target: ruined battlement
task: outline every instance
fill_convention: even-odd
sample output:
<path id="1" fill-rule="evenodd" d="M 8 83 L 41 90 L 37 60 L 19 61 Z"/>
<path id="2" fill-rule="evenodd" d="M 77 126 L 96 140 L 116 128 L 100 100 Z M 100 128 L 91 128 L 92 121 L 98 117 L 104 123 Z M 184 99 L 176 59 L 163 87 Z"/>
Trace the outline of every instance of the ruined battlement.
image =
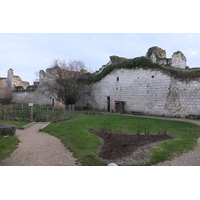
<path id="1" fill-rule="evenodd" d="M 186 69 L 186 62 L 187 60 L 185 56 L 182 52 L 178 50 L 178 51 L 173 53 L 172 58 L 166 58 L 166 51 L 156 46 L 149 48 L 147 54 L 146 52 L 146 57 L 150 58 L 154 64 L 155 63 L 162 65 L 171 65 L 173 67 L 177 68 Z"/>
<path id="2" fill-rule="evenodd" d="M 14 89 L 15 87 L 19 87 L 19 86 L 24 88 L 25 89 L 29 86 L 29 82 L 24 81 L 18 76 L 14 75 L 13 69 L 9 69 L 7 75 L 7 77 L 0 78 L 0 88 L 9 87 L 7 88 Z"/>

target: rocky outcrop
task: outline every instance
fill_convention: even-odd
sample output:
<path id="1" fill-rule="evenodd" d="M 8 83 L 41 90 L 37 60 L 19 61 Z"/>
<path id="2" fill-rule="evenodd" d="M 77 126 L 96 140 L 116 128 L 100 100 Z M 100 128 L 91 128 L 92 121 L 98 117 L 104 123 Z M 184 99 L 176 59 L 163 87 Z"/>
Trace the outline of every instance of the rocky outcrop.
<path id="1" fill-rule="evenodd" d="M 11 135 L 11 136 L 15 135 L 16 129 L 16 127 L 15 126 L 6 124 L 0 123 L 0 136 Z"/>

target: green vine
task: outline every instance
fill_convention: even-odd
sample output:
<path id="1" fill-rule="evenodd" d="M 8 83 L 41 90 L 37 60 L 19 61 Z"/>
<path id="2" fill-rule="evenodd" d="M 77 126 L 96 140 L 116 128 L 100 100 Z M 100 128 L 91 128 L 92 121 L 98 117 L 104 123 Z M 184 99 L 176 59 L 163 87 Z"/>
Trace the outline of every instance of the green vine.
<path id="1" fill-rule="evenodd" d="M 133 59 L 127 59 L 122 62 L 118 63 L 114 63 L 109 65 L 106 67 L 99 73 L 90 74 L 88 77 L 88 82 L 91 83 L 98 82 L 111 72 L 116 69 L 133 69 L 133 70 L 141 68 L 145 70 L 155 70 L 160 71 L 167 75 L 176 79 L 181 79 L 179 80 L 185 81 L 196 80 L 200 78 L 200 69 L 178 69 L 173 67 L 161 65 L 154 63 L 152 63 L 151 59 L 146 57 L 137 57 Z"/>

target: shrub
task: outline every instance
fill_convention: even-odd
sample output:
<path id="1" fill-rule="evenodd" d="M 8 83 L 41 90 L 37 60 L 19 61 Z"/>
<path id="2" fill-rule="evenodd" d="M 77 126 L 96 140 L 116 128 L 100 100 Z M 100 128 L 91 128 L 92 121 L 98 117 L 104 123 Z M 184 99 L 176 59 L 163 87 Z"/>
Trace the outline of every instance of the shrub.
<path id="1" fill-rule="evenodd" d="M 4 124 L 0 123 L 0 136 L 10 135 L 13 136 L 14 135 L 16 131 L 16 127 L 12 125 Z"/>

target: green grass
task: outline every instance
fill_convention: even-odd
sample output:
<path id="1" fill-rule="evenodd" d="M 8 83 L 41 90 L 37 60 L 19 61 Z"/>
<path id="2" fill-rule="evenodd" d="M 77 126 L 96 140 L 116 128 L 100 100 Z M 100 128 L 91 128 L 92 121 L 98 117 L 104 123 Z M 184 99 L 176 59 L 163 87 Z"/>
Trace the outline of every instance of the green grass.
<path id="1" fill-rule="evenodd" d="M 9 156 L 10 156 L 13 151 L 18 147 L 19 141 L 17 137 L 13 136 L 10 136 L 6 138 L 0 137 L 0 161 Z"/>
<path id="2" fill-rule="evenodd" d="M 28 124 L 27 122 L 11 121 L 4 120 L 0 120 L 0 123 L 3 123 L 12 125 L 16 126 L 17 129 L 20 129 L 24 126 Z"/>
<path id="3" fill-rule="evenodd" d="M 17 137 L 13 136 L 11 136 L 4 138 L 0 136 L 0 160 L 4 159 L 6 157 L 10 156 L 13 151 L 17 148 L 19 143 L 19 139 Z M 19 129 L 23 127 L 23 126 L 27 124 L 27 123 L 22 122 L 10 121 L 6 121 L 0 120 L 0 123 L 4 123 L 8 124 L 15 125 L 17 129 Z"/>
<path id="4" fill-rule="evenodd" d="M 137 128 L 138 124 L 142 124 L 146 126 L 150 127 L 150 134 L 156 134 L 167 127 L 167 133 L 174 136 L 174 139 L 163 141 L 160 144 L 156 149 L 152 150 L 150 160 L 150 161 L 144 165 L 148 165 L 155 164 L 162 161 L 172 159 L 176 156 L 180 155 L 192 149 L 196 146 L 197 142 L 197 138 L 200 137 L 200 127 L 196 125 L 191 123 L 175 121 L 154 119 L 146 118 L 141 118 L 132 116 L 118 115 L 105 114 L 99 115 L 86 115 L 82 112 L 78 112 L 79 117 L 72 120 L 50 124 L 42 130 L 44 131 L 61 139 L 61 140 L 74 154 L 74 155 L 82 165 L 89 166 L 96 166 L 107 165 L 107 164 L 98 159 L 95 155 L 95 153 L 99 147 L 100 141 L 97 137 L 89 132 L 92 129 L 103 129 L 105 128 L 111 131 L 131 133 L 136 133 Z"/>

